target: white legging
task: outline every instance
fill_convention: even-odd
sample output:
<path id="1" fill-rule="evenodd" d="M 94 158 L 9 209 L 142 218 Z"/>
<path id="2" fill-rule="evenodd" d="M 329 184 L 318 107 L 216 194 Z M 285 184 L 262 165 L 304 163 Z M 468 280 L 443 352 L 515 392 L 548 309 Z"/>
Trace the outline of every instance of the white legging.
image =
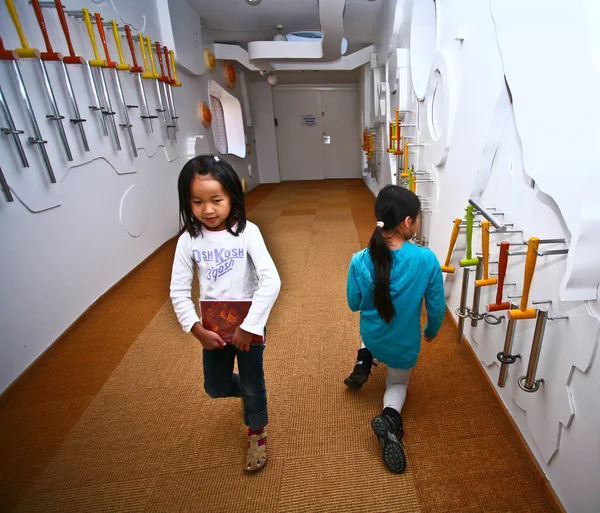
<path id="1" fill-rule="evenodd" d="M 388 367 L 386 377 L 386 391 L 384 395 L 384 408 L 390 407 L 401 413 L 401 411 L 406 398 L 408 385 L 411 372 L 412 369 L 406 369 L 392 368 Z M 361 349 L 366 347 L 363 342 L 361 345 Z"/>
<path id="2" fill-rule="evenodd" d="M 392 368 L 388 367 L 386 377 L 386 389 L 383 402 L 385 408 L 389 407 L 401 412 L 403 406 L 406 398 L 409 379 L 412 369 L 406 369 Z"/>

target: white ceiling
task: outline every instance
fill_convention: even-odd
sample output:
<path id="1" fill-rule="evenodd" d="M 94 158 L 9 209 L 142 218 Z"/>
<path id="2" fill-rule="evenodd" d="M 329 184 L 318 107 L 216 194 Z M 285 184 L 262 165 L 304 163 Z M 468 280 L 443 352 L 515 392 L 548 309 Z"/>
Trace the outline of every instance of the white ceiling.
<path id="1" fill-rule="evenodd" d="M 319 19 L 318 0 L 264 0 L 257 6 L 251 6 L 244 0 L 187 0 L 200 15 L 203 28 L 213 41 L 227 43 L 246 43 L 252 41 L 271 40 L 276 33 L 276 25 L 284 25 L 284 33 L 302 30 L 320 30 Z M 382 0 L 347 0 L 344 15 L 344 36 L 349 42 L 349 53 L 357 48 L 374 43 L 374 30 Z"/>

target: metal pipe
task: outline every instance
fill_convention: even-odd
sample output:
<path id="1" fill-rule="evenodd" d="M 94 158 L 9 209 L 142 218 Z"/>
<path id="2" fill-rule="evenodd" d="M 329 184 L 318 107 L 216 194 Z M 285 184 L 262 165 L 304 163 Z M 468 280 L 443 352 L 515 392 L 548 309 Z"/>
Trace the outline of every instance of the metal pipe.
<path id="1" fill-rule="evenodd" d="M 24 134 L 24 131 L 16 129 L 11 113 L 5 98 L 1 86 L 0 88 L 0 110 L 2 113 L 7 126 L 0 129 L 4 135 L 11 135 L 13 142 L 18 153 L 23 167 L 30 167 L 20 139 L 18 135 Z"/>
<path id="2" fill-rule="evenodd" d="M 527 369 L 526 376 L 521 376 L 518 380 L 518 384 L 521 389 L 526 392 L 535 392 L 539 389 L 540 385 L 544 380 L 540 379 L 536 380 L 535 377 L 539 360 L 548 313 L 547 310 L 540 308 L 537 312 L 537 316 L 535 330 Z"/>
<path id="3" fill-rule="evenodd" d="M 7 202 L 11 202 L 15 200 L 14 199 L 11 192 L 8 184 L 5 178 L 1 168 L 0 169 L 0 186 L 2 189 L 4 193 Z"/>
<path id="4" fill-rule="evenodd" d="M 566 239 L 562 238 L 562 239 L 558 238 L 556 239 L 541 239 L 539 240 L 539 244 L 554 244 L 565 243 Z M 528 246 L 529 242 L 530 241 L 524 241 L 521 243 L 511 243 L 511 246 Z M 498 247 L 502 243 L 497 243 Z"/>
<path id="5" fill-rule="evenodd" d="M 59 0 L 55 0 L 54 5 L 56 8 L 67 44 L 69 51 L 69 56 L 63 57 L 63 62 L 66 64 L 83 64 L 86 68 L 88 78 L 96 104 L 88 107 L 95 112 L 100 112 L 100 118 L 103 135 L 108 136 L 106 121 L 101 113 L 103 109 L 100 100 L 97 88 L 88 62 L 81 57 L 76 55 L 73 46 L 71 39 L 68 25 L 65 14 L 64 8 Z"/>
<path id="6" fill-rule="evenodd" d="M 47 120 L 56 121 L 59 135 L 67 156 L 68 161 L 72 161 L 73 159 L 62 121 L 65 117 L 60 114 L 47 70 L 38 50 L 29 47 L 13 0 L 4 0 L 22 45 L 22 48 L 18 48 L 14 51 L 21 57 L 28 58 L 35 58 L 39 63 L 46 92 L 47 98 L 50 104 L 51 114 L 46 116 Z M 44 34 L 48 42 L 47 34 Z"/>
<path id="7" fill-rule="evenodd" d="M 160 78 L 157 79 L 157 83 L 160 82 L 164 95 L 165 104 L 167 107 L 167 111 L 169 115 L 170 122 L 167 126 L 172 129 L 173 141 L 177 142 L 175 121 L 173 118 L 174 114 L 171 107 L 167 90 L 168 78 L 165 73 L 161 51 L 161 46 L 159 42 L 155 41 L 156 52 L 161 71 Z M 165 117 L 166 119 L 166 112 Z"/>
<path id="8" fill-rule="evenodd" d="M 520 355 L 512 355 L 512 349 L 517 320 L 510 319 L 508 322 L 503 351 L 497 354 L 497 358 L 501 363 L 498 381 L 498 385 L 501 389 L 505 387 L 509 365 L 513 364 Z M 516 307 L 516 305 L 511 305 L 511 308 Z"/>
<path id="9" fill-rule="evenodd" d="M 483 217 L 485 217 L 499 232 L 503 232 L 506 230 L 506 226 L 502 224 L 498 223 L 498 221 L 483 207 L 474 199 L 470 198 L 469 203 L 479 211 Z"/>
<path id="10" fill-rule="evenodd" d="M 569 250 L 570 249 L 561 249 L 557 250 L 551 250 L 540 252 L 541 251 L 536 251 L 537 255 L 541 257 L 554 255 L 558 255 L 567 254 Z"/>
<path id="11" fill-rule="evenodd" d="M 105 111 L 107 110 L 102 104 L 94 76 L 93 76 L 91 67 L 87 61 L 84 64 L 86 69 L 93 96 L 96 103 L 95 105 L 90 105 L 89 108 L 91 110 L 100 113 L 100 120 L 101 124 L 102 132 L 104 136 L 108 136 L 108 130 L 105 117 Z"/>
<path id="12" fill-rule="evenodd" d="M 98 73 L 100 77 L 100 83 L 105 101 L 106 109 L 102 110 L 103 117 L 108 115 L 111 122 L 111 128 L 117 149 L 121 151 L 121 146 L 116 127 L 116 123 L 114 119 L 115 112 L 113 111 L 103 70 L 107 63 L 99 58 L 94 32 L 91 20 L 90 14 L 87 8 L 83 8 L 82 11 L 84 20 L 88 33 L 94 55 L 94 60 L 88 61 L 88 65 L 99 69 Z M 96 79 L 92 73 L 92 79 L 96 84 Z"/>
<path id="13" fill-rule="evenodd" d="M 419 211 L 418 220 L 417 241 L 419 245 L 423 245 L 423 211 L 421 210 Z"/>
<path id="14" fill-rule="evenodd" d="M 113 72 L 113 76 L 121 104 L 125 123 L 118 125 L 122 128 L 126 128 L 127 129 L 130 142 L 130 146 L 134 157 L 137 157 L 137 149 L 133 135 L 132 126 L 129 119 L 128 112 L 129 105 L 127 105 L 119 76 L 118 69 L 119 65 L 111 60 L 103 26 L 101 16 L 99 13 L 95 13 L 96 23 L 103 47 L 105 55 L 106 67 L 109 67 Z M 116 23 L 113 19 L 111 23 L 113 27 L 113 32 L 120 56 L 122 57 L 122 52 L 120 44 L 120 40 L 117 31 Z M 123 64 L 124 68 L 129 70 L 129 66 Z M 103 68 L 100 69 L 103 73 Z"/>
<path id="15" fill-rule="evenodd" d="M 167 47 L 163 45 L 163 49 L 165 60 L 165 65 L 167 70 L 168 82 L 169 85 L 168 90 L 170 105 L 172 116 L 172 120 L 175 126 L 175 131 L 178 132 L 179 131 L 178 122 L 178 117 L 176 111 L 175 103 L 172 91 L 175 81 L 172 77 L 170 58 L 170 55 Z"/>
<path id="16" fill-rule="evenodd" d="M 29 141 L 30 145 L 37 145 L 40 150 L 46 168 L 50 179 L 51 183 L 56 183 L 56 178 L 54 174 L 53 169 L 46 150 L 47 141 L 43 139 L 26 89 L 24 83 L 18 64 L 16 60 L 12 60 L 13 69 L 18 79 L 18 87 L 32 130 L 34 133 L 35 137 L 29 137 Z"/>
<path id="17" fill-rule="evenodd" d="M 461 293 L 460 304 L 459 309 L 456 310 L 456 313 L 459 318 L 458 321 L 458 343 L 462 343 L 462 338 L 464 327 L 464 322 L 465 318 L 469 316 L 469 314 L 466 308 L 466 303 L 468 290 L 469 280 L 469 275 L 470 269 L 466 268 L 463 268 L 463 275 Z"/>
<path id="18" fill-rule="evenodd" d="M 65 80 L 65 84 L 68 92 L 72 108 L 75 116 L 70 121 L 78 127 L 80 135 L 85 151 L 90 151 L 90 150 L 83 124 L 86 120 L 81 118 L 73 88 L 65 63 L 61 60 L 60 62 Z"/>
<path id="19" fill-rule="evenodd" d="M 106 81 L 103 71 L 103 68 L 99 68 L 97 72 L 100 77 L 100 82 L 102 86 L 102 91 L 105 101 L 106 109 L 102 111 L 103 116 L 107 116 L 110 121 L 111 130 L 115 144 L 118 150 L 122 150 L 119 137 L 114 117 L 116 113 L 113 110 L 108 91 L 108 87 Z"/>
<path id="20" fill-rule="evenodd" d="M 73 89 L 69 73 L 67 69 L 62 55 L 53 50 L 47 31 L 44 17 L 38 0 L 32 0 L 32 4 L 39 25 L 42 32 L 46 47 L 46 52 L 40 54 L 40 61 L 56 61 L 60 62 L 62 72 L 72 109 L 74 117 L 69 120 L 78 127 L 85 151 L 89 151 L 89 147 L 83 124 L 86 120 L 81 118 L 79 111 L 77 101 Z"/>
<path id="21" fill-rule="evenodd" d="M 477 327 L 478 321 L 482 319 L 484 315 L 479 315 L 478 311 L 479 307 L 481 291 L 481 287 L 474 287 L 472 307 L 470 311 L 471 325 L 473 327 Z M 476 267 L 476 280 L 482 279 L 483 275 L 483 259 L 480 257 L 478 263 Z"/>
<path id="22" fill-rule="evenodd" d="M 123 114 L 126 123 L 118 125 L 122 128 L 126 128 L 128 135 L 132 152 L 135 158 L 138 156 L 136 145 L 133 134 L 132 127 L 131 123 L 129 118 L 128 111 L 129 106 L 127 105 L 117 69 L 116 68 L 112 68 L 114 72 L 115 83 L 117 87 L 118 93 L 121 101 Z"/>
<path id="23" fill-rule="evenodd" d="M 60 113 L 45 64 L 41 59 L 38 59 L 43 79 L 51 109 L 52 114 L 46 116 L 46 118 L 52 121 L 56 121 L 59 135 L 69 162 L 73 161 L 73 157 L 70 148 L 62 122 L 64 118 Z"/>

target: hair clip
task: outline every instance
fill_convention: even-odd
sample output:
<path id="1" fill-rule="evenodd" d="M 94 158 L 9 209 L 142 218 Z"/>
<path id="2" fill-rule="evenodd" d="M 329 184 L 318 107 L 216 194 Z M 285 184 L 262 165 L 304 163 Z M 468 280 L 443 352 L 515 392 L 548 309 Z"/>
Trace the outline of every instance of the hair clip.
<path id="1" fill-rule="evenodd" d="M 379 221 L 376 223 L 378 227 L 383 229 L 384 225 L 384 222 L 380 221 Z"/>
<path id="2" fill-rule="evenodd" d="M 214 156 L 214 161 L 216 162 L 220 162 L 220 158 L 218 156 Z"/>

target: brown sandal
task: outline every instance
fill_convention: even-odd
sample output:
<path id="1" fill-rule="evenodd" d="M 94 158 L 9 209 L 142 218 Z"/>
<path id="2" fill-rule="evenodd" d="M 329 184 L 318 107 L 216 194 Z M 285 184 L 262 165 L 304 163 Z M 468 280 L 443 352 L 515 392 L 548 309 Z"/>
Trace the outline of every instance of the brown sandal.
<path id="1" fill-rule="evenodd" d="M 266 432 L 264 431 L 261 433 L 248 436 L 248 446 L 245 470 L 248 472 L 254 472 L 260 470 L 266 465 L 267 461 L 266 436 Z M 259 440 L 264 440 L 265 443 L 261 445 L 258 444 Z"/>

